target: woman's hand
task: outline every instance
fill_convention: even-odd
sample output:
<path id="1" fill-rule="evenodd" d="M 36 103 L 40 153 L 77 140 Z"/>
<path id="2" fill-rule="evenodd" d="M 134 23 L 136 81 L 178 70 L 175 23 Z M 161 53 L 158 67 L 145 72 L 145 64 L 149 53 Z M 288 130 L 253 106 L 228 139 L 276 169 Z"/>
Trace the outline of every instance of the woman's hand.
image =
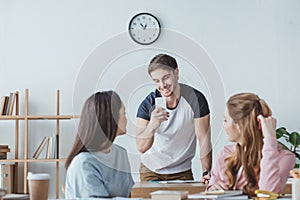
<path id="1" fill-rule="evenodd" d="M 202 178 L 201 182 L 205 183 L 203 184 L 208 184 L 211 177 L 211 175 L 209 171 L 207 171 L 203 173 L 205 173 L 205 174 Z"/>
<path id="2" fill-rule="evenodd" d="M 269 136 L 276 137 L 276 119 L 271 117 L 272 116 L 266 117 L 266 118 L 261 115 L 260 114 L 257 118 L 258 121 L 262 130 L 262 132 L 264 137 Z"/>
<path id="3" fill-rule="evenodd" d="M 228 190 L 229 188 L 227 184 L 226 184 L 222 181 L 218 181 L 216 182 L 210 187 L 209 187 L 208 191 L 220 190 L 224 189 L 222 190 Z"/>

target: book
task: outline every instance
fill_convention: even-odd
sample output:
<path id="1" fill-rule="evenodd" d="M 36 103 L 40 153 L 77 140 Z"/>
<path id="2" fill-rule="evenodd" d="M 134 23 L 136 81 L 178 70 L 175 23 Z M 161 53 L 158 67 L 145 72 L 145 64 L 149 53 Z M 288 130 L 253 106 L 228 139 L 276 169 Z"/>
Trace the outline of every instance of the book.
<path id="1" fill-rule="evenodd" d="M 242 199 L 248 199 L 248 196 L 243 194 L 242 190 L 230 190 L 226 191 L 222 190 L 219 190 L 215 191 L 207 191 L 199 193 L 188 195 L 188 198 L 191 199 L 205 198 L 210 199 L 224 199 L 226 197 L 230 197 L 232 199 L 234 197 L 241 196 Z"/>
<path id="2" fill-rule="evenodd" d="M 10 99 L 12 99 L 10 101 L 9 110 L 6 111 L 8 112 L 7 115 L 12 115 L 13 114 L 14 104 L 16 97 L 16 93 L 11 93 Z"/>
<path id="3" fill-rule="evenodd" d="M 0 115 L 6 115 L 6 111 L 9 98 L 8 96 L 3 96 L 1 100 Z"/>
<path id="4" fill-rule="evenodd" d="M 57 134 L 55 134 L 56 139 L 55 148 L 55 155 L 56 157 L 54 158 L 59 159 L 59 135 Z"/>
<path id="5" fill-rule="evenodd" d="M 26 194 L 6 194 L 3 198 L 3 200 L 15 200 L 19 199 L 26 200 L 30 200 L 30 195 Z"/>
<path id="6" fill-rule="evenodd" d="M 56 159 L 56 137 L 54 133 L 52 143 L 52 153 L 51 151 L 52 157 L 50 158 Z"/>
<path id="7" fill-rule="evenodd" d="M 58 147 L 58 136 L 59 135 L 55 134 L 53 136 L 53 140 L 52 147 L 53 145 L 52 156 L 53 159 L 58 159 L 59 158 L 58 153 L 58 149 L 57 151 Z"/>
<path id="8" fill-rule="evenodd" d="M 0 153 L 5 153 L 10 152 L 10 148 L 2 149 L 0 147 Z"/>
<path id="9" fill-rule="evenodd" d="M 0 115 L 3 115 L 3 112 L 5 104 L 6 98 L 4 95 L 1 99 L 0 110 Z"/>
<path id="10" fill-rule="evenodd" d="M 172 190 L 160 190 L 150 193 L 151 196 L 151 200 L 183 200 L 188 198 L 188 191 Z"/>
<path id="11" fill-rule="evenodd" d="M 13 93 L 10 93 L 7 105 L 5 113 L 5 115 L 9 115 L 9 112 L 11 104 Z"/>
<path id="12" fill-rule="evenodd" d="M 0 159 L 7 159 L 7 153 L 10 152 L 10 149 L 8 145 L 0 145 Z"/>
<path id="13" fill-rule="evenodd" d="M 192 183 L 202 183 L 204 182 L 197 180 L 199 181 L 195 180 L 169 180 L 165 181 L 150 181 L 152 182 L 156 182 L 162 184 L 177 184 Z"/>
<path id="14" fill-rule="evenodd" d="M 33 156 L 34 159 L 37 159 L 40 154 L 43 150 L 46 145 L 47 144 L 48 144 L 49 137 L 45 136 L 47 137 L 44 137 L 44 138 L 35 152 Z M 46 153 L 47 155 L 47 152 Z"/>
<path id="15" fill-rule="evenodd" d="M 53 138 L 52 137 L 48 137 L 48 144 L 47 148 L 46 159 L 48 159 L 52 158 L 53 154 L 52 155 L 53 149 Z"/>

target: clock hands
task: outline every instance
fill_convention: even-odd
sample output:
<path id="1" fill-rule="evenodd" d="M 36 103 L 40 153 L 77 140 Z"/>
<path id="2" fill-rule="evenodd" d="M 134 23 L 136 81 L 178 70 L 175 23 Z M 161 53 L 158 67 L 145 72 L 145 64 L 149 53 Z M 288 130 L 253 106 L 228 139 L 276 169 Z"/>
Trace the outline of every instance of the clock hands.
<path id="1" fill-rule="evenodd" d="M 140 24 L 144 31 L 147 27 L 147 24 L 143 25 L 141 22 Z"/>

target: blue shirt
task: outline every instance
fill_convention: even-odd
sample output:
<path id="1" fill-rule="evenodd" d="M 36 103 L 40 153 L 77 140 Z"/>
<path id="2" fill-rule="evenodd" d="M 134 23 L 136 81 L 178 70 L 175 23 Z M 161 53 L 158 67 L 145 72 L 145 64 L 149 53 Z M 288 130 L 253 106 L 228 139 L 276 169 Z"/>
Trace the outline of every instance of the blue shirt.
<path id="1" fill-rule="evenodd" d="M 134 182 L 131 175 L 131 171 L 129 162 L 127 152 L 124 148 L 117 145 L 113 144 L 109 153 L 95 152 L 83 152 L 74 157 L 71 163 L 68 168 L 66 177 L 65 194 L 66 199 L 80 197 L 114 197 L 119 196 L 124 197 L 128 197 L 131 191 Z"/>

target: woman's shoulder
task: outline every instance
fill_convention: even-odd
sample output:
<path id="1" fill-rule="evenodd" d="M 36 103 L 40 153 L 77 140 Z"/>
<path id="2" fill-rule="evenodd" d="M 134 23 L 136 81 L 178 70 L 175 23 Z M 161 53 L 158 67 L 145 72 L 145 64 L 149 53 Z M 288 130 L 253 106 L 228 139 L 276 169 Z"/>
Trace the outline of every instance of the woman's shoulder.
<path id="1" fill-rule="evenodd" d="M 86 158 L 90 156 L 88 155 L 91 153 L 87 152 L 81 152 L 75 156 L 73 160 L 78 160 L 78 161 Z"/>
<path id="2" fill-rule="evenodd" d="M 95 163 L 93 161 L 93 157 L 92 157 L 90 152 L 82 152 L 80 153 L 74 157 L 68 169 L 70 171 L 84 170 L 88 165 L 89 167 L 91 163 Z"/>
<path id="3" fill-rule="evenodd" d="M 73 158 L 72 163 L 76 164 L 77 165 L 81 163 L 84 163 L 88 160 L 92 159 L 92 156 L 90 152 L 82 152 L 80 153 Z"/>
<path id="4" fill-rule="evenodd" d="M 112 148 L 115 153 L 120 154 L 127 154 L 127 150 L 123 147 L 117 144 L 112 144 Z"/>
<path id="5" fill-rule="evenodd" d="M 225 158 L 229 156 L 230 155 L 232 155 L 235 150 L 236 146 L 235 142 L 234 144 L 224 146 L 220 151 L 219 150 L 218 156 L 224 159 Z"/>

